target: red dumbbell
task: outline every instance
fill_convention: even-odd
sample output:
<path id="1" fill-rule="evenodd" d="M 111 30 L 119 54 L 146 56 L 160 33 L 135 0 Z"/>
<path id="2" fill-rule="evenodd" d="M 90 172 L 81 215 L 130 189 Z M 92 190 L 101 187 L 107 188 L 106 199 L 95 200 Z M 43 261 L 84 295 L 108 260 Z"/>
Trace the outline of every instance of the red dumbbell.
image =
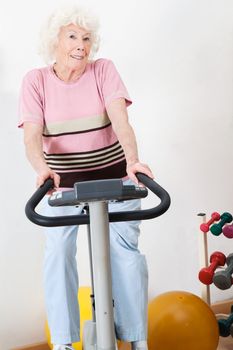
<path id="1" fill-rule="evenodd" d="M 215 212 L 211 214 L 211 218 L 208 222 L 204 223 L 203 222 L 200 226 L 200 230 L 205 233 L 207 233 L 209 231 L 210 225 L 216 221 L 220 220 L 220 216 L 221 217 L 219 213 Z"/>
<path id="2" fill-rule="evenodd" d="M 215 270 L 220 266 L 224 266 L 226 262 L 226 256 L 221 252 L 215 251 L 210 257 L 210 261 L 211 265 L 206 268 L 202 268 L 199 273 L 199 279 L 202 283 L 206 285 L 210 285 L 213 281 L 213 278 Z"/>
<path id="3" fill-rule="evenodd" d="M 232 237 L 233 239 L 233 226 L 232 224 L 230 225 L 225 225 L 223 228 L 223 235 L 226 237 L 231 239 Z"/>

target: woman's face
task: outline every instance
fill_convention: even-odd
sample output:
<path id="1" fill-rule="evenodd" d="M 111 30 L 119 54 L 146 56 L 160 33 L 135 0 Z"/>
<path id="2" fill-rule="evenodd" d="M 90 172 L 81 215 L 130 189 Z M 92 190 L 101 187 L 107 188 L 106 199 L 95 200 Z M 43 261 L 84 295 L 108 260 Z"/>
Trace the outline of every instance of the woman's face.
<path id="1" fill-rule="evenodd" d="M 61 27 L 58 37 L 58 42 L 55 48 L 56 63 L 61 64 L 72 70 L 81 69 L 85 67 L 87 63 L 89 54 L 91 49 L 91 33 L 86 30 L 85 29 L 73 24 L 69 24 L 69 25 Z"/>

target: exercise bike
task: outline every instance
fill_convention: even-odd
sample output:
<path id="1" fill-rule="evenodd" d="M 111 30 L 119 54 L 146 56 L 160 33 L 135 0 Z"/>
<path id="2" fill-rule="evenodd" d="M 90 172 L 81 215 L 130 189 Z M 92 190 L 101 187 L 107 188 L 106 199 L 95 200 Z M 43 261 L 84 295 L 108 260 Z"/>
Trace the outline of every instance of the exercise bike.
<path id="1" fill-rule="evenodd" d="M 170 205 L 170 198 L 168 193 L 160 186 L 149 177 L 141 173 L 136 173 L 137 179 L 147 187 L 142 187 L 131 185 L 123 185 L 122 179 L 113 179 L 79 182 L 75 183 L 72 190 L 61 192 L 57 192 L 51 195 L 48 201 L 51 206 L 65 206 L 85 204 L 85 210 L 84 214 L 67 216 L 53 217 L 42 216 L 35 211 L 36 207 L 49 190 L 53 189 L 53 180 L 49 179 L 39 188 L 36 191 L 26 205 L 25 211 L 29 220 L 38 225 L 50 227 L 57 226 L 82 225 L 84 224 L 88 225 L 88 235 L 90 258 L 90 262 L 92 289 L 91 300 L 92 298 L 92 320 L 85 322 L 83 333 L 83 350 L 118 350 L 114 329 L 112 289 L 110 259 L 109 226 L 109 222 L 120 222 L 124 221 L 152 219 L 161 215 L 167 211 Z M 139 198 L 145 198 L 148 194 L 148 187 L 161 201 L 156 207 L 149 209 L 133 211 L 118 212 L 108 213 L 108 202 L 117 201 L 124 201 Z"/>

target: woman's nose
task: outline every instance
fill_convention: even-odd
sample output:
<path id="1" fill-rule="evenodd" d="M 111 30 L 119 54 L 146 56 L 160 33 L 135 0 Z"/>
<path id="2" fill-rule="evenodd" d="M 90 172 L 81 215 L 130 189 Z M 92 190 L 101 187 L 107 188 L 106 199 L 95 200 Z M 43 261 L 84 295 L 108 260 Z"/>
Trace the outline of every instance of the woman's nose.
<path id="1" fill-rule="evenodd" d="M 77 46 L 77 50 L 80 51 L 84 51 L 84 45 L 82 40 L 79 40 Z"/>

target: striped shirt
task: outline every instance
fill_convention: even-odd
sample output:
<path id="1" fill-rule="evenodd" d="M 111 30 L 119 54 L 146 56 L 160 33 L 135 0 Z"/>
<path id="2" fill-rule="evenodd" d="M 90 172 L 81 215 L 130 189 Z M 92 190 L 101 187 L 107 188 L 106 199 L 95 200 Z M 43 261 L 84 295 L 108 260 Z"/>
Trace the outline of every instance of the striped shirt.
<path id="1" fill-rule="evenodd" d="M 43 148 L 45 160 L 50 168 L 61 176 L 61 187 L 73 187 L 73 182 L 107 178 L 122 178 L 126 176 L 126 162 L 124 152 L 114 132 L 106 110 L 107 105 L 116 98 L 125 98 L 127 107 L 132 103 L 125 87 L 113 63 L 106 59 L 99 59 L 88 63 L 82 76 L 75 82 L 67 83 L 59 79 L 54 72 L 52 66 L 32 70 L 27 73 L 23 79 L 20 96 L 19 111 L 20 118 L 19 127 L 23 127 L 24 122 L 33 122 L 43 126 Z"/>

